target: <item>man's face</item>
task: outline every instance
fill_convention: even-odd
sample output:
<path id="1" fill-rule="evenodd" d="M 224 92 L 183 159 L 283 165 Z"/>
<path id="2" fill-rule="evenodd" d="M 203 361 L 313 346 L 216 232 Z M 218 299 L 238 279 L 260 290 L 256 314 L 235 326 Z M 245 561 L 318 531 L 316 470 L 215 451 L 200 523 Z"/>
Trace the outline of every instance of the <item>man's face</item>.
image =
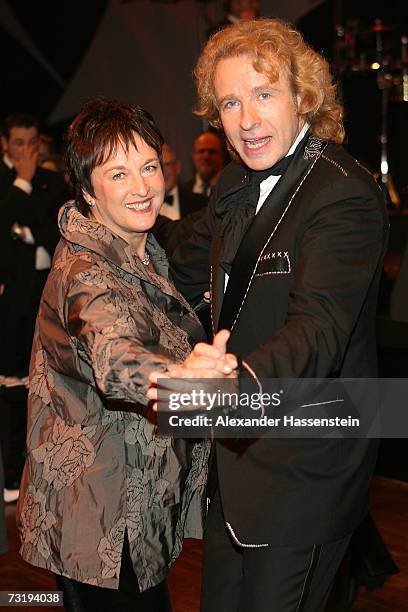
<path id="1" fill-rule="evenodd" d="M 196 170 L 204 180 L 209 181 L 222 170 L 224 163 L 223 145 L 220 139 L 216 134 L 210 133 L 202 133 L 195 141 L 193 151 L 193 161 Z"/>
<path id="2" fill-rule="evenodd" d="M 299 101 L 292 93 L 288 79 L 282 74 L 275 83 L 270 83 L 267 77 L 254 69 L 252 57 L 245 55 L 220 60 L 216 68 L 214 82 L 214 89 L 220 116 L 227 139 L 245 164 L 250 168 L 256 170 L 263 170 L 268 168 L 286 155 L 304 123 L 298 113 L 297 106 Z"/>
<path id="3" fill-rule="evenodd" d="M 162 163 L 163 173 L 165 184 L 165 193 L 166 195 L 170 193 L 177 183 L 179 174 L 181 169 L 181 163 L 177 158 L 175 152 L 165 143 L 162 150 Z"/>
<path id="4" fill-rule="evenodd" d="M 25 154 L 30 155 L 38 151 L 39 145 L 39 135 L 37 127 L 12 127 L 10 130 L 10 135 L 8 139 L 4 136 L 2 136 L 2 145 L 4 153 L 6 153 L 12 163 L 18 162 Z"/>
<path id="5" fill-rule="evenodd" d="M 230 12 L 237 17 L 242 20 L 255 19 L 259 14 L 260 4 L 260 0 L 232 0 L 230 3 Z"/>

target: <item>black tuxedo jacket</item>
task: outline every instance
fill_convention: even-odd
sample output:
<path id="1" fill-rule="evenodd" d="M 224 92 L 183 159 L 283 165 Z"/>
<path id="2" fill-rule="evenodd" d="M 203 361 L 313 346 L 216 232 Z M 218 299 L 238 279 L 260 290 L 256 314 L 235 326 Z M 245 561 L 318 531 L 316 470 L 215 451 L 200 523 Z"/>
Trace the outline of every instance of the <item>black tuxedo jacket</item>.
<path id="1" fill-rule="evenodd" d="M 246 361 L 258 378 L 281 378 L 376 377 L 375 313 L 378 288 L 388 231 L 388 225 L 383 197 L 372 176 L 339 146 L 313 139 L 311 147 L 305 147 L 303 170 L 295 177 L 291 165 L 275 187 L 245 234 L 232 265 L 228 285 L 224 295 L 225 273 L 219 263 L 224 241 L 232 240 L 216 207 L 219 202 L 238 197 L 247 180 L 247 169 L 233 162 L 226 167 L 205 215 L 196 224 L 190 240 L 176 251 L 172 259 L 173 277 L 179 290 L 194 304 L 211 285 L 213 331 L 226 327 L 232 331 L 228 348 Z M 215 440 L 220 493 L 226 522 L 233 538 L 245 546 L 314 544 L 339 538 L 353 530 L 367 511 L 368 488 L 376 457 L 376 441 L 353 439 L 282 439 Z M 288 191 L 286 177 L 293 183 Z M 241 379 L 250 374 L 240 373 Z"/>
<path id="2" fill-rule="evenodd" d="M 158 216 L 152 232 L 159 243 L 166 252 L 167 256 L 170 256 L 178 246 L 188 240 L 192 232 L 194 222 L 202 216 L 208 203 L 208 198 L 203 195 L 190 192 L 183 187 L 179 185 L 179 201 L 182 223 L 178 220 L 172 220 L 162 215 Z"/>
<path id="3" fill-rule="evenodd" d="M 14 185 L 15 172 L 7 167 L 1 159 L 0 164 L 0 283 L 3 287 L 3 292 L 0 298 L 0 337 L 1 341 L 0 354 L 0 371 L 4 373 L 5 369 L 11 373 L 13 356 L 19 352 L 18 346 L 11 352 L 7 336 L 8 330 L 18 329 L 19 321 L 28 315 L 33 306 L 31 298 L 36 282 L 35 260 L 37 246 L 43 246 L 52 258 L 59 236 L 57 218 L 59 207 L 69 198 L 68 190 L 62 178 L 57 174 L 46 169 L 38 168 L 31 182 L 33 189 L 30 195 Z M 14 223 L 30 227 L 36 244 L 28 244 L 18 239 L 13 239 L 11 229 Z M 7 368 L 3 362 L 7 360 Z"/>
<path id="4" fill-rule="evenodd" d="M 182 188 L 185 192 L 192 193 L 193 193 L 193 189 L 195 181 L 195 178 L 191 178 L 193 179 L 190 179 L 184 183 L 183 182 Z M 198 194 L 201 195 L 203 194 Z M 203 197 L 205 197 L 204 195 Z"/>
<path id="5" fill-rule="evenodd" d="M 204 208 L 208 203 L 208 199 L 205 195 L 193 193 L 182 186 L 179 186 L 179 192 L 180 214 L 182 218 L 189 214 L 196 212 Z"/>
<path id="6" fill-rule="evenodd" d="M 196 177 L 195 176 L 189 180 L 182 185 L 182 188 L 184 192 L 189 193 L 193 193 L 194 195 L 193 189 L 196 181 Z M 212 193 L 214 188 L 210 188 L 210 193 L 211 194 L 207 195 L 204 193 L 194 194 L 199 196 L 205 198 L 208 202 L 208 200 Z"/>
<path id="7" fill-rule="evenodd" d="M 15 175 L 14 171 L 8 168 L 1 159 L 0 169 L 0 282 L 4 282 L 8 278 L 17 265 L 16 259 L 22 259 L 27 265 L 27 269 L 34 269 L 35 263 L 35 251 L 37 246 L 42 245 L 52 257 L 56 245 L 59 239 L 59 234 L 57 224 L 57 217 L 59 208 L 69 196 L 67 188 L 62 178 L 57 174 L 46 169 L 38 168 L 32 180 L 33 192 L 29 195 L 19 188 L 13 186 Z M 11 235 L 11 226 L 15 223 L 30 227 L 35 240 L 35 245 L 30 245 L 13 239 Z"/>

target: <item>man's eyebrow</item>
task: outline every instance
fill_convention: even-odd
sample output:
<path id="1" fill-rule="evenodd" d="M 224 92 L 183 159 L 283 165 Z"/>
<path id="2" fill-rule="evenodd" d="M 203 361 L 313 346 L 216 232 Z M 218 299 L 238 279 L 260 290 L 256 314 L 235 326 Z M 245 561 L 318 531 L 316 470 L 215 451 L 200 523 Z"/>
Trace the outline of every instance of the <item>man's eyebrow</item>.
<path id="1" fill-rule="evenodd" d="M 235 95 L 231 93 L 224 96 L 219 100 L 217 102 L 218 105 L 220 105 L 227 100 L 234 99 L 237 97 Z"/>
<path id="2" fill-rule="evenodd" d="M 272 83 L 265 82 L 264 84 L 257 86 L 252 89 L 252 92 L 256 94 L 261 93 L 266 90 L 271 91 L 279 91 L 279 87 L 276 86 L 276 84 Z"/>

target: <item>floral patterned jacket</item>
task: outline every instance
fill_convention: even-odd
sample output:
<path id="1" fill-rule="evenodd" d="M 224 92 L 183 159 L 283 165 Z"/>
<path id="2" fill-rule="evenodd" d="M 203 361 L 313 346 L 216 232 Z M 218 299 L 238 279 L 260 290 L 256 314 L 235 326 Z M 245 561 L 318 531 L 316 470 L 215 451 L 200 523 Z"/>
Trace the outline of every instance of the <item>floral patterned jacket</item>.
<path id="1" fill-rule="evenodd" d="M 200 537 L 208 452 L 207 443 L 159 437 L 148 417 L 145 394 L 148 374 L 154 369 L 165 369 L 168 363 L 182 360 L 191 351 L 189 339 L 202 339 L 202 329 L 187 303 L 168 280 L 168 266 L 164 253 L 152 236 L 148 235 L 147 250 L 157 274 L 148 271 L 126 242 L 98 223 L 81 215 L 72 201 L 61 210 L 59 222 L 62 235 L 41 301 L 31 359 L 27 447 L 28 454 L 22 482 L 18 512 L 18 523 L 21 536 L 21 554 L 26 561 L 78 581 L 110 588 L 118 588 L 122 547 L 126 529 L 134 568 L 142 591 L 164 580 L 169 565 L 179 555 L 183 537 Z"/>

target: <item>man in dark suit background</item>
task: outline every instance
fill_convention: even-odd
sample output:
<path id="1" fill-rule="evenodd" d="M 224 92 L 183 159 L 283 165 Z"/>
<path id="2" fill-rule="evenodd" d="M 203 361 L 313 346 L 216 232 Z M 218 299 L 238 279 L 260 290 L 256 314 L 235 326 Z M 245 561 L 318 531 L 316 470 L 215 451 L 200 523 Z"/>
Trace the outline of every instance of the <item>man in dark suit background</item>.
<path id="1" fill-rule="evenodd" d="M 165 197 L 154 227 L 152 231 L 156 239 L 166 252 L 169 257 L 178 245 L 186 241 L 191 235 L 193 224 L 202 214 L 208 203 L 208 199 L 205 195 L 193 193 L 180 185 L 178 181 L 181 169 L 181 163 L 178 159 L 175 152 L 166 142 L 162 150 L 162 166 L 165 183 Z M 179 223 L 181 218 L 184 223 Z"/>
<path id="2" fill-rule="evenodd" d="M 172 259 L 173 277 L 179 289 L 192 303 L 199 302 L 210 284 L 213 332 L 226 327 L 231 333 L 226 349 L 242 359 L 236 380 L 241 389 L 249 380 L 257 392 L 265 379 L 284 380 L 310 378 L 370 378 L 376 376 L 375 316 L 377 295 L 388 229 L 384 199 L 372 176 L 339 146 L 344 137 L 341 105 L 337 102 L 327 63 L 303 41 L 299 33 L 276 19 L 241 23 L 219 32 L 207 43 L 196 68 L 200 111 L 216 127 L 222 126 L 237 159 L 226 167 L 203 217 L 195 225 L 189 242 L 177 249 Z M 367 513 L 369 484 L 376 459 L 377 441 L 365 439 L 273 439 L 240 439 L 215 440 L 218 489 L 210 507 L 206 528 L 202 601 L 202 612 L 323 612 L 336 573 L 352 535 Z M 179 378 L 214 376 L 214 372 L 203 365 L 208 354 L 198 345 L 185 365 L 176 367 L 166 377 Z M 222 359 L 224 352 L 217 342 L 217 356 Z"/>
<path id="3" fill-rule="evenodd" d="M 220 176 L 225 164 L 226 155 L 225 144 L 219 133 L 212 131 L 205 131 L 198 135 L 193 144 L 192 159 L 195 172 L 195 176 L 184 184 L 184 188 L 189 191 L 197 194 L 201 194 L 209 199 Z"/>
<path id="4" fill-rule="evenodd" d="M 169 144 L 164 143 L 162 151 L 162 165 L 165 184 L 165 198 L 159 214 L 163 215 L 173 220 L 177 220 L 201 209 L 207 205 L 208 201 L 208 196 L 201 194 L 193 193 L 179 184 L 179 177 L 181 170 L 181 163 L 176 154 Z"/>
<path id="5" fill-rule="evenodd" d="M 238 23 L 242 20 L 254 19 L 259 17 L 260 9 L 260 0 L 226 0 L 224 3 L 224 19 L 212 27 L 207 32 L 207 38 L 219 30 L 229 25 Z"/>
<path id="6" fill-rule="evenodd" d="M 68 197 L 68 190 L 62 178 L 55 173 L 38 167 L 39 137 L 39 122 L 29 114 L 15 113 L 5 119 L 1 138 L 3 157 L 0 163 L 0 372 L 2 384 L 0 388 L 0 403 L 4 417 L 1 440 L 5 466 L 6 497 L 8 502 L 18 494 L 9 489 L 17 489 L 23 461 L 22 452 L 25 436 L 25 414 L 27 391 L 20 381 L 27 375 L 36 315 L 41 294 L 50 267 L 54 250 L 59 238 L 57 223 L 58 209 Z"/>

